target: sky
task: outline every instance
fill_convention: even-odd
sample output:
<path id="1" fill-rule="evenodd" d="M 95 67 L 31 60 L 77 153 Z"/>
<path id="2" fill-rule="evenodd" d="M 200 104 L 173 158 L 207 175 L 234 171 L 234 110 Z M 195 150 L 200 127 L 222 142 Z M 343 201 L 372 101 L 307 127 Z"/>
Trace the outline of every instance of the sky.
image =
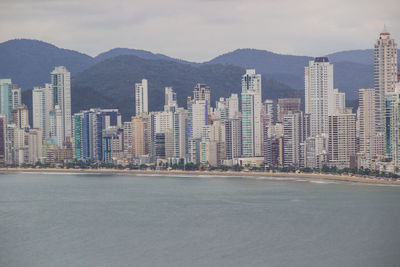
<path id="1" fill-rule="evenodd" d="M 40 40 L 51 43 L 59 47 L 75 50 L 93 56 L 116 47 L 142 49 L 186 60 L 201 62 L 210 60 L 219 55 L 240 48 L 251 48 L 267 50 L 283 54 L 318 56 L 344 50 L 373 48 L 376 39 L 385 24 L 395 40 L 400 43 L 400 0 L 337 0 L 333 1 L 313 0 L 149 0 L 141 1 L 129 0 L 0 0 L 0 42 L 18 38 L 26 38 Z"/>

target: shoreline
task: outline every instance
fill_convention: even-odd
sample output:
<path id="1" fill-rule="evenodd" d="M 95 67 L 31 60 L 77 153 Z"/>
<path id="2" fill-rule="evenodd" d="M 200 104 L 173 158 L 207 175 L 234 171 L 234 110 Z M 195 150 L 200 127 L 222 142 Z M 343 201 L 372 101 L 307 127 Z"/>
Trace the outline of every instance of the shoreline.
<path id="1" fill-rule="evenodd" d="M 288 178 L 292 178 L 294 179 L 299 178 L 307 180 L 312 180 L 314 179 L 358 183 L 385 185 L 400 185 L 400 179 L 394 180 L 387 178 L 365 177 L 345 175 L 333 174 L 303 173 L 266 172 L 248 172 L 242 171 L 238 172 L 232 171 L 194 171 L 172 170 L 129 170 L 107 169 L 70 169 L 48 168 L 42 168 L 38 169 L 34 168 L 0 168 L 0 172 L 14 172 L 49 173 L 53 172 L 64 173 L 73 173 L 104 174 L 106 173 L 111 174 L 158 174 L 175 175 L 173 174 L 182 175 L 198 175 L 221 176 L 227 176 L 267 177 Z"/>

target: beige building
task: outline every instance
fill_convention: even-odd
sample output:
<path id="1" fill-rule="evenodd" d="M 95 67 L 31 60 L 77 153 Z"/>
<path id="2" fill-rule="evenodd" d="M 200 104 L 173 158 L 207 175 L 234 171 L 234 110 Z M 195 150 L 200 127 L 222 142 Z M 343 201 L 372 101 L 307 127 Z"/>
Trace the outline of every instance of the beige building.
<path id="1" fill-rule="evenodd" d="M 386 145 L 384 135 L 385 137 L 386 126 L 385 113 L 386 109 L 385 104 L 385 94 L 394 93 L 398 77 L 397 50 L 397 45 L 391 37 L 389 32 L 384 28 L 376 42 L 374 48 L 374 78 L 375 100 L 375 118 L 376 116 L 375 125 L 376 131 L 378 134 L 379 140 L 377 150 L 377 155 L 384 155 Z M 383 140 L 380 139 L 383 134 Z M 383 154 L 379 152 L 383 150 Z"/>
<path id="2" fill-rule="evenodd" d="M 341 168 L 346 167 L 350 167 L 350 161 L 351 157 L 355 157 L 356 153 L 356 115 L 353 113 L 337 113 L 339 114 L 329 115 L 329 127 L 328 156 L 330 164 Z"/>
<path id="3" fill-rule="evenodd" d="M 148 155 L 150 152 L 150 142 L 149 137 L 150 139 L 149 122 L 148 116 L 142 116 L 140 117 L 135 117 L 132 119 L 133 127 L 133 153 L 134 157 L 140 157 L 138 156 Z"/>
<path id="4" fill-rule="evenodd" d="M 376 127 L 375 104 L 375 89 L 369 88 L 371 89 L 359 89 L 359 128 L 360 146 L 359 153 L 360 151 L 360 156 L 366 159 L 366 161 L 370 160 L 375 157 L 376 157 L 379 151 L 380 150 L 376 148 L 382 147 L 381 145 L 377 145 L 377 143 L 381 143 L 383 137 L 381 133 L 382 138 L 379 138 L 379 134 L 377 135 Z"/>
<path id="5" fill-rule="evenodd" d="M 29 114 L 28 107 L 25 105 L 21 105 L 11 111 L 11 122 L 15 124 L 16 124 L 17 128 L 23 128 L 30 127 L 29 124 Z"/>

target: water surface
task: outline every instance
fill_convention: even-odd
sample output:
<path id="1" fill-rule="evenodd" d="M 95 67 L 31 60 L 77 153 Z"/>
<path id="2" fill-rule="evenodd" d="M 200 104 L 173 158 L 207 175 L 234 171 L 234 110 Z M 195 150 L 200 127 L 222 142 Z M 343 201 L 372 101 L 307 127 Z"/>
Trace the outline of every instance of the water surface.
<path id="1" fill-rule="evenodd" d="M 281 179 L 272 179 L 172 176 L 155 175 L 69 174 L 18 173 L 8 174 L 0 174 L 0 266 L 327 266 L 400 266 L 400 187 L 314 181 L 301 181 Z"/>

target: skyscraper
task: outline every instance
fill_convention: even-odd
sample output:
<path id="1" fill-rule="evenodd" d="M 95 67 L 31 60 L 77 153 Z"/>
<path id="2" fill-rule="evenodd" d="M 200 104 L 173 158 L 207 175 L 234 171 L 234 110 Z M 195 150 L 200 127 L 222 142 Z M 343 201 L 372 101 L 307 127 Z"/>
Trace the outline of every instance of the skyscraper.
<path id="1" fill-rule="evenodd" d="M 33 87 L 32 96 L 33 128 L 40 129 L 42 134 L 42 139 L 44 140 L 50 137 L 49 121 L 49 117 L 50 111 L 54 108 L 53 101 L 53 90 L 51 84 L 45 84 L 45 87 Z"/>
<path id="2" fill-rule="evenodd" d="M 182 159 L 186 158 L 186 149 L 187 145 L 186 140 L 186 130 L 187 120 L 188 114 L 186 110 L 182 108 L 178 108 L 173 114 L 173 157 L 177 159 Z"/>
<path id="3" fill-rule="evenodd" d="M 335 103 L 333 95 L 333 65 L 329 63 L 328 57 L 317 57 L 314 61 L 309 61 L 309 66 L 305 67 L 305 112 L 310 114 L 311 133 L 312 137 L 323 133 L 327 134 L 329 125 L 328 120 L 328 116 L 334 113 Z"/>
<path id="4" fill-rule="evenodd" d="M 9 118 L 10 118 L 10 114 L 12 107 L 12 84 L 11 79 L 0 79 L 0 114 L 4 114 Z"/>
<path id="5" fill-rule="evenodd" d="M 262 156 L 262 124 L 261 120 L 262 104 L 262 98 L 261 75 L 256 73 L 254 69 L 248 69 L 242 77 L 242 94 L 241 92 L 242 100 L 242 152 L 244 157 Z"/>
<path id="6" fill-rule="evenodd" d="M 271 124 L 274 120 L 274 104 L 273 100 L 269 99 L 265 99 L 263 103 L 263 107 L 265 114 L 270 118 L 270 122 Z"/>
<path id="7" fill-rule="evenodd" d="M 376 120 L 375 111 L 375 90 L 371 88 L 369 89 L 359 89 L 359 124 L 360 148 L 360 152 L 365 158 L 370 159 L 376 156 L 376 129 L 375 118 Z"/>
<path id="8" fill-rule="evenodd" d="M 51 73 L 51 82 L 53 89 L 53 103 L 54 109 L 57 105 L 61 113 L 61 117 L 62 131 L 57 133 L 59 140 L 70 141 L 72 136 L 71 101 L 71 93 L 70 72 L 63 66 L 57 66 Z"/>
<path id="9" fill-rule="evenodd" d="M 391 152 L 393 160 L 393 164 L 397 167 L 400 167 L 400 99 L 398 99 L 393 103 L 392 118 L 391 123 L 392 127 L 391 138 Z"/>
<path id="10" fill-rule="evenodd" d="M 342 168 L 350 167 L 350 160 L 352 156 L 355 156 L 356 152 L 356 117 L 354 113 L 340 113 L 329 116 L 329 134 L 328 151 L 329 161 L 337 167 Z"/>
<path id="11" fill-rule="evenodd" d="M 230 118 L 224 122 L 225 128 L 225 133 L 226 155 L 226 159 L 229 160 L 233 159 L 238 158 L 242 155 L 242 149 L 241 145 L 242 139 L 241 134 L 242 136 L 241 126 L 242 128 L 241 119 L 238 115 L 234 118 Z"/>
<path id="12" fill-rule="evenodd" d="M 63 138 L 65 133 L 64 128 L 64 120 L 62 111 L 59 105 L 57 105 L 50 111 L 49 116 L 49 137 L 53 140 L 51 141 L 59 147 L 63 147 L 65 140 L 65 138 Z"/>
<path id="13" fill-rule="evenodd" d="M 143 113 L 147 113 L 148 111 L 148 82 L 146 79 L 142 79 L 142 82 L 140 83 L 136 83 L 135 86 L 135 101 L 136 115 L 139 115 Z"/>
<path id="14" fill-rule="evenodd" d="M 0 114 L 0 166 L 4 166 L 4 165 L 6 162 L 6 150 L 7 152 L 6 145 L 6 136 L 7 122 L 7 118 L 5 114 Z"/>
<path id="15" fill-rule="evenodd" d="M 239 110 L 239 101 L 238 94 L 231 94 L 231 96 L 230 97 L 226 99 L 228 112 L 228 118 L 235 118 L 238 116 Z"/>
<path id="16" fill-rule="evenodd" d="M 17 124 L 15 125 L 19 128 L 28 128 L 30 127 L 29 122 L 29 113 L 28 108 L 26 105 L 22 105 L 16 108 L 11 111 L 11 119 L 12 123 Z"/>
<path id="17" fill-rule="evenodd" d="M 14 109 L 22 105 L 21 94 L 21 87 L 20 89 L 17 85 L 13 85 L 12 88 L 12 109 Z"/>
<path id="18" fill-rule="evenodd" d="M 283 121 L 284 133 L 283 138 L 284 142 L 283 143 L 284 147 L 283 152 L 284 150 L 284 166 L 294 166 L 298 167 L 300 162 L 300 145 L 304 140 L 304 116 L 302 112 L 290 112 L 285 115 Z"/>
<path id="19" fill-rule="evenodd" d="M 374 48 L 374 78 L 375 100 L 376 131 L 378 133 L 384 136 L 385 128 L 385 94 L 391 93 L 395 93 L 395 85 L 397 81 L 397 73 L 398 69 L 397 60 L 397 45 L 391 37 L 389 32 L 384 28 L 376 42 Z M 379 151 L 385 148 L 378 148 Z"/>
<path id="20" fill-rule="evenodd" d="M 196 139 L 197 138 L 201 138 L 201 137 L 203 126 L 208 125 L 208 115 L 209 107 L 208 109 L 209 104 L 207 100 L 196 100 L 198 101 L 192 100 L 189 96 L 187 104 L 188 108 L 188 139 L 192 138 Z"/>
<path id="21" fill-rule="evenodd" d="M 343 92 L 339 92 L 338 89 L 334 89 L 334 94 L 333 92 L 334 100 L 334 112 L 337 113 L 344 113 L 346 108 L 345 99 L 345 93 Z"/>

